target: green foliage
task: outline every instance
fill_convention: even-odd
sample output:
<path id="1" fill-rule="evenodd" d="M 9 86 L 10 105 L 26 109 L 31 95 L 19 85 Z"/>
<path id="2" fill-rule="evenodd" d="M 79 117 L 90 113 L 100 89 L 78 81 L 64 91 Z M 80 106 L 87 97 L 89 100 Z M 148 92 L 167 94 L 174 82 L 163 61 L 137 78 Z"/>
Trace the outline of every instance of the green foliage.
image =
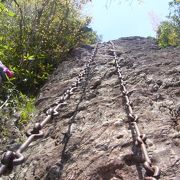
<path id="1" fill-rule="evenodd" d="M 170 12 L 168 18 L 170 20 L 164 21 L 162 22 L 158 28 L 157 33 L 157 37 L 159 46 L 162 47 L 175 46 L 179 46 L 180 44 L 180 2 L 178 2 L 174 0 L 175 1 L 170 2 L 169 4 L 170 8 Z"/>
<path id="2" fill-rule="evenodd" d="M 9 82 L 7 82 L 7 84 L 6 82 L 1 90 L 0 88 L 1 95 L 3 94 L 4 99 L 0 101 L 0 124 L 1 122 L 0 131 L 0 137 L 5 139 L 11 136 L 11 130 L 14 129 L 14 125 L 15 126 L 20 129 L 25 126 L 32 117 L 36 111 L 34 104 L 35 98 L 26 96 L 26 95 L 18 91 L 15 87 L 11 88 L 9 87 L 13 85 Z M 8 89 L 8 91 L 4 91 L 7 89 Z"/>
<path id="3" fill-rule="evenodd" d="M 34 104 L 35 98 L 30 98 L 25 95 L 21 93 L 20 93 L 18 98 L 16 100 L 17 107 L 20 112 L 20 116 L 19 120 L 17 124 L 19 128 L 20 128 L 29 122 L 29 121 L 32 117 L 35 112 L 36 109 L 35 108 Z"/>
<path id="4" fill-rule="evenodd" d="M 1 136 L 1 137 L 6 138 L 10 135 L 9 134 L 8 128 L 7 128 L 3 126 L 1 129 L 1 134 L 0 132 Z"/>
<path id="5" fill-rule="evenodd" d="M 1 124 L 0 129 L 0 137 L 7 137 L 11 135 L 10 128 L 14 121 L 14 125 L 19 128 L 22 128 L 31 118 L 35 111 L 34 101 L 34 97 L 38 92 L 41 86 L 45 83 L 49 76 L 57 66 L 66 56 L 71 49 L 83 44 L 91 44 L 96 42 L 98 38 L 95 32 L 90 28 L 87 28 L 92 18 L 81 16 L 81 10 L 88 0 L 11 0 L 0 1 L 0 60 L 15 73 L 15 78 L 1 84 L 0 95 L 0 121 Z M 16 89 L 14 86 L 15 83 Z"/>
<path id="6" fill-rule="evenodd" d="M 0 13 L 0 26 L 1 30 L 0 35 L 0 57 L 5 64 L 13 68 L 16 75 L 12 82 L 16 84 L 18 89 L 25 93 L 34 95 L 38 93 L 39 88 L 42 86 L 54 69 L 64 58 L 70 49 L 74 48 L 82 44 L 91 44 L 97 41 L 97 34 L 91 29 L 87 27 L 91 20 L 89 17 L 83 17 L 81 14 L 81 9 L 87 1 L 63 0 L 38 0 L 40 1 L 32 0 L 16 0 L 10 1 L 7 0 L 4 6 L 4 11 L 6 11 L 10 14 Z"/>
<path id="7" fill-rule="evenodd" d="M 2 14 L 3 13 L 7 15 L 12 17 L 16 15 L 12 12 L 12 11 L 7 8 L 6 7 L 3 3 L 0 2 L 0 13 Z"/>
<path id="8" fill-rule="evenodd" d="M 172 22 L 167 21 L 163 21 L 165 22 L 162 22 L 158 29 L 158 42 L 160 47 L 176 46 L 179 44 L 178 34 L 177 31 L 177 27 L 172 24 Z"/>

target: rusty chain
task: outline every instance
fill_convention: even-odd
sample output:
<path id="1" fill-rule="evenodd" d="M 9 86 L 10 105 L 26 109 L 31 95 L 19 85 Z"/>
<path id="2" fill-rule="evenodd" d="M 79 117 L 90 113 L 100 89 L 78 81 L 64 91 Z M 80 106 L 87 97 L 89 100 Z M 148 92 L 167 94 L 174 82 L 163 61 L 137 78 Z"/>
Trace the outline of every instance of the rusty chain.
<path id="1" fill-rule="evenodd" d="M 50 107 L 46 112 L 46 117 L 41 123 L 37 123 L 35 124 L 33 129 L 28 131 L 27 133 L 28 137 L 26 141 L 20 146 L 16 152 L 11 151 L 7 151 L 3 156 L 0 166 L 0 176 L 5 175 L 11 172 L 14 166 L 19 165 L 23 163 L 25 159 L 24 155 L 22 154 L 28 147 L 32 142 L 42 137 L 43 137 L 44 133 L 43 134 L 42 128 L 55 116 L 59 114 L 58 111 L 59 108 L 64 106 L 68 104 L 67 103 L 66 100 L 70 98 L 70 97 L 77 88 L 79 84 L 81 84 L 82 81 L 84 77 L 88 72 L 90 68 L 91 63 L 94 59 L 97 51 L 97 44 L 88 63 L 85 66 L 84 70 L 80 73 L 78 77 L 72 84 L 60 97 L 52 106 L 56 106 L 54 108 Z M 121 69 L 118 63 L 118 59 L 117 55 L 115 51 L 115 47 L 113 42 L 110 42 L 113 48 L 113 54 L 114 56 L 116 69 L 118 73 L 118 76 L 126 104 L 129 119 L 131 120 L 131 123 L 134 128 L 136 132 L 136 144 L 140 146 L 142 152 L 144 157 L 144 161 L 143 165 L 145 170 L 146 170 L 146 175 L 145 180 L 156 180 L 159 178 L 160 174 L 160 170 L 158 166 L 153 165 L 151 160 L 149 157 L 146 146 L 146 138 L 145 134 L 141 134 L 141 133 L 138 126 L 137 121 L 138 118 L 133 112 L 132 106 L 128 96 L 128 92 L 125 85 L 121 72 Z"/>
<path id="2" fill-rule="evenodd" d="M 58 115 L 59 114 L 58 110 L 59 108 L 67 105 L 66 99 L 67 101 L 73 93 L 77 88 L 80 83 L 81 85 L 81 83 L 85 76 L 89 73 L 91 65 L 94 60 L 95 56 L 97 52 L 98 44 L 96 44 L 91 56 L 84 68 L 78 76 L 77 78 L 72 84 L 60 97 L 53 105 L 55 104 L 56 105 L 54 108 L 50 107 L 46 112 L 46 116 L 44 120 L 41 122 L 35 123 L 34 128 L 30 130 L 27 131 L 27 135 L 28 137 L 25 141 L 15 152 L 11 151 L 9 151 L 5 152 L 2 158 L 0 165 L 0 176 L 9 174 L 13 169 L 13 167 L 19 165 L 23 163 L 25 159 L 24 155 L 22 154 L 29 146 L 32 142 L 38 139 L 43 137 L 44 133 L 42 130 L 45 125 L 51 120 L 53 119 L 53 117 Z"/>
<path id="3" fill-rule="evenodd" d="M 127 88 L 126 88 L 124 80 L 123 80 L 121 68 L 119 64 L 118 63 L 118 58 L 115 50 L 115 46 L 113 42 L 111 40 L 110 42 L 113 48 L 112 51 L 114 56 L 116 71 L 117 69 L 118 76 L 120 83 L 123 95 L 126 103 L 127 111 L 128 118 L 131 120 L 130 122 L 132 126 L 133 127 L 134 127 L 136 134 L 136 144 L 140 147 L 144 157 L 144 161 L 143 165 L 146 172 L 145 180 L 155 180 L 159 178 L 160 174 L 160 170 L 158 166 L 152 164 L 152 162 L 148 154 L 148 152 L 146 146 L 146 136 L 140 132 L 137 121 L 138 119 L 137 115 L 134 114 L 133 111 L 131 103 L 129 99 Z"/>

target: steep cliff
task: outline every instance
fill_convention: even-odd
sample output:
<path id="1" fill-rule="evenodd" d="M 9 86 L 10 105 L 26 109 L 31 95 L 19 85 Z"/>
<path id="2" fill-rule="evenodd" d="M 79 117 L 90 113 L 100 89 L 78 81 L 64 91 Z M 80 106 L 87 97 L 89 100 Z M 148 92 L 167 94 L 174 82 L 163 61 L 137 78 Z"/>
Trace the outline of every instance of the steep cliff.
<path id="1" fill-rule="evenodd" d="M 15 166 L 13 171 L 9 177 L 3 175 L 2 180 L 10 179 L 17 180 L 37 180 L 41 179 L 52 180 L 60 179 L 65 180 L 116 180 L 120 179 L 127 180 L 136 180 L 143 179 L 145 171 L 142 165 L 143 158 L 138 146 L 136 146 L 133 137 L 133 131 L 128 119 L 124 100 L 115 66 L 111 43 L 107 42 L 98 45 L 97 52 L 88 72 L 78 87 L 67 101 L 67 105 L 59 108 L 59 115 L 55 116 L 52 121 L 43 128 L 45 134 L 44 137 L 30 144 L 29 148 L 23 153 L 26 158 L 25 162 L 20 166 Z M 140 130 L 147 135 L 147 151 L 153 163 L 161 169 L 160 180 L 180 180 L 180 48 L 172 48 L 160 49 L 156 44 L 155 40 L 151 38 L 133 37 L 123 38 L 113 41 L 115 45 L 115 49 L 122 72 L 129 98 L 132 103 L 133 111 L 139 118 L 138 123 Z M 39 112 L 27 128 L 32 127 L 35 122 L 42 121 L 46 116 L 44 112 L 50 105 L 57 101 L 63 92 L 71 85 L 82 70 L 89 59 L 95 46 L 84 46 L 78 49 L 73 50 L 67 60 L 60 64 L 58 69 L 54 73 L 47 83 L 42 89 L 36 102 Z M 14 150 L 19 147 L 17 145 L 10 149 Z"/>

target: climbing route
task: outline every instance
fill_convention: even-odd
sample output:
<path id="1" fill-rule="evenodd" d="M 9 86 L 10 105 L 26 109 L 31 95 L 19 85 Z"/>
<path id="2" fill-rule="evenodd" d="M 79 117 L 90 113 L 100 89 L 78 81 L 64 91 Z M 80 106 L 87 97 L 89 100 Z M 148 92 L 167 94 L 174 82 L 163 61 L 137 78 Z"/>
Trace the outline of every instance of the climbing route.
<path id="1" fill-rule="evenodd" d="M 124 82 L 122 74 L 121 69 L 118 63 L 118 58 L 115 50 L 115 46 L 113 42 L 111 40 L 110 44 L 111 43 L 113 49 L 112 49 L 114 57 L 116 69 L 118 74 L 118 77 L 120 81 L 122 92 L 124 96 L 125 102 L 125 104 L 127 108 L 127 112 L 130 123 L 131 128 L 134 128 L 136 136 L 135 138 L 136 144 L 136 145 L 140 146 L 142 152 L 144 157 L 144 162 L 143 164 L 146 171 L 146 176 L 148 176 L 144 178 L 147 180 L 156 180 L 157 178 L 159 179 L 160 174 L 160 170 L 158 166 L 153 166 L 148 154 L 146 146 L 146 135 L 141 133 L 137 123 L 138 119 L 138 118 L 133 112 L 132 106 L 130 101 L 129 99 L 128 92 L 125 86 L 125 82 Z"/>
<path id="2" fill-rule="evenodd" d="M 28 137 L 20 147 L 5 153 L 4 157 L 1 162 L 0 172 L 3 176 L 3 180 L 43 179 L 54 180 L 64 179 L 81 180 L 85 179 L 90 180 L 96 179 L 109 180 L 126 179 L 133 180 L 150 180 L 161 179 L 166 180 L 179 178 L 179 153 L 178 108 L 178 62 L 179 52 L 177 49 L 169 50 L 169 54 L 163 50 L 159 50 L 155 42 L 151 39 L 136 37 L 131 37 L 105 43 L 99 43 L 98 46 L 86 46 L 77 49 L 72 53 L 72 57 L 62 63 L 49 81 L 42 89 L 37 106 L 40 112 L 37 118 L 30 123 L 35 124 L 34 128 L 27 131 Z M 44 137 L 35 141 L 36 135 Z M 16 166 L 19 162 L 22 166 Z M 170 60 L 173 55 L 174 61 Z M 147 141 L 145 135 L 141 133 L 146 133 Z M 10 172 L 9 176 L 6 175 Z"/>

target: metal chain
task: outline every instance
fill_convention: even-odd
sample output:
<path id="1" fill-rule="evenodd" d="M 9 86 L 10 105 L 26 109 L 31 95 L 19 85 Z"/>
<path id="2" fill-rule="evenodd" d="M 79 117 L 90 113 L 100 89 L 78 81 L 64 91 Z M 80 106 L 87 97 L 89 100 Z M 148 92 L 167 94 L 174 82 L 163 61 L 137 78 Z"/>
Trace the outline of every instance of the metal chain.
<path id="1" fill-rule="evenodd" d="M 44 133 L 42 130 L 42 129 L 49 121 L 53 119 L 53 117 L 58 115 L 59 114 L 58 111 L 59 108 L 64 106 L 68 104 L 67 103 L 66 100 L 70 98 L 70 97 L 81 83 L 88 73 L 89 73 L 91 65 L 94 60 L 95 56 L 97 52 L 98 45 L 97 43 L 92 53 L 92 55 L 88 61 L 84 68 L 78 76 L 77 78 L 67 90 L 61 96 L 58 101 L 55 102 L 56 106 L 53 108 L 49 108 L 46 112 L 46 116 L 44 120 L 42 122 L 38 123 L 35 124 L 33 129 L 27 131 L 27 133 L 26 133 L 28 137 L 24 143 L 14 152 L 12 151 L 8 151 L 3 155 L 0 166 L 0 176 L 9 174 L 13 169 L 13 167 L 19 165 L 23 163 L 25 159 L 24 155 L 22 154 L 29 146 L 32 142 L 38 139 L 43 137 Z"/>
<path id="2" fill-rule="evenodd" d="M 134 127 L 136 134 L 136 144 L 140 147 L 144 157 L 144 161 L 143 165 L 145 170 L 146 170 L 146 175 L 144 179 L 147 180 L 155 180 L 159 178 L 160 174 L 160 170 L 158 166 L 152 165 L 152 162 L 150 158 L 149 157 L 146 146 L 146 136 L 140 132 L 137 122 L 138 118 L 133 112 L 132 106 L 130 101 L 129 99 L 128 92 L 125 85 L 122 75 L 121 68 L 118 63 L 118 58 L 115 50 L 115 46 L 113 42 L 111 40 L 110 42 L 113 48 L 114 49 L 112 49 L 114 57 L 116 69 L 118 74 L 118 78 L 119 78 L 122 91 L 126 104 L 127 109 L 127 113 L 128 117 L 131 121 L 130 122 L 132 126 L 133 127 Z"/>
<path id="3" fill-rule="evenodd" d="M 28 148 L 29 144 L 38 139 L 42 137 L 43 137 L 44 133 L 43 134 L 42 128 L 55 116 L 59 114 L 58 111 L 59 108 L 64 106 L 68 104 L 67 103 L 66 100 L 70 98 L 70 97 L 77 88 L 79 84 L 81 84 L 82 81 L 85 75 L 89 72 L 91 64 L 91 63 L 94 59 L 96 54 L 98 45 L 97 44 L 88 63 L 85 66 L 84 70 L 80 73 L 78 77 L 72 84 L 54 104 L 53 103 L 54 108 L 49 108 L 46 112 L 46 118 L 40 123 L 36 123 L 33 129 L 28 131 L 27 134 L 29 136 L 27 140 L 20 146 L 16 152 L 11 151 L 7 151 L 3 156 L 0 166 L 0 176 L 5 175 L 11 172 L 14 166 L 19 165 L 23 163 L 25 158 L 23 154 L 22 153 Z M 113 47 L 113 54 L 114 56 L 116 69 L 118 73 L 118 76 L 122 90 L 126 103 L 128 114 L 128 116 L 131 121 L 131 123 L 134 128 L 136 132 L 136 144 L 139 145 L 144 156 L 144 161 L 143 165 L 146 171 L 146 175 L 145 180 L 156 180 L 159 178 L 160 174 L 160 170 L 158 166 L 152 165 L 152 161 L 149 157 L 146 146 L 146 138 L 145 134 L 141 134 L 137 122 L 138 117 L 133 113 L 132 107 L 128 96 L 128 92 L 127 90 L 122 76 L 120 67 L 118 63 L 118 58 L 115 51 L 115 47 L 113 42 L 110 42 Z"/>

